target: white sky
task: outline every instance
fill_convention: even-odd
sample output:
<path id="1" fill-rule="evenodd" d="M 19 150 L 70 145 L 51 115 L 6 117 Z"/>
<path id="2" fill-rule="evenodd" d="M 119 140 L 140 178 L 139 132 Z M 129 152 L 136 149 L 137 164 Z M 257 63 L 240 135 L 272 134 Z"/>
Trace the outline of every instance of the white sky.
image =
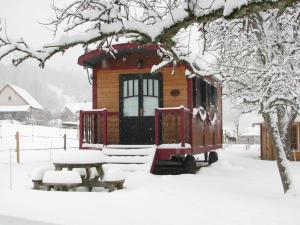
<path id="1" fill-rule="evenodd" d="M 0 11 L 0 17 L 6 19 L 6 23 L 7 31 L 8 35 L 12 37 L 22 37 L 31 45 L 35 46 L 39 46 L 52 40 L 53 36 L 52 32 L 39 22 L 45 23 L 49 21 L 52 15 L 53 17 L 53 12 L 50 5 L 53 0 L 0 0 L 1 4 Z M 46 66 L 54 67 L 54 66 L 58 69 L 64 69 L 72 71 L 79 71 L 82 69 L 77 64 L 77 60 L 83 51 L 79 48 L 75 48 L 69 51 L 68 51 L 62 56 L 56 56 L 51 60 L 46 63 Z M 59 3 L 65 2 L 69 2 L 72 0 L 55 0 Z"/>

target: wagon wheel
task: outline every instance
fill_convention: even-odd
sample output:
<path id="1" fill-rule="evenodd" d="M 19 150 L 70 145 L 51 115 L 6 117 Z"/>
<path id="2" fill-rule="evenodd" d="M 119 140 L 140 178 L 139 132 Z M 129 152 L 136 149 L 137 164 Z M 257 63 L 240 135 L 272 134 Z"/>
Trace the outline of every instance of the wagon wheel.
<path id="1" fill-rule="evenodd" d="M 188 154 L 185 158 L 183 165 L 184 167 L 185 172 L 189 174 L 195 174 L 197 170 L 196 165 L 196 161 L 194 157 L 195 156 L 189 155 Z"/>
<path id="2" fill-rule="evenodd" d="M 208 160 L 209 164 L 210 164 L 214 163 L 218 161 L 218 156 L 217 152 L 213 151 L 212 150 L 209 154 Z"/>

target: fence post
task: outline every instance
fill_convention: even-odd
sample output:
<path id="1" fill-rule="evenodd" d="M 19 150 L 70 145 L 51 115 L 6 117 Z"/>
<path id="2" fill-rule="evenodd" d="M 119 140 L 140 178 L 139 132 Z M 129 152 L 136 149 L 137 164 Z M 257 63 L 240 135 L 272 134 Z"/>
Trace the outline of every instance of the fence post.
<path id="1" fill-rule="evenodd" d="M 16 149 L 17 163 L 20 163 L 20 139 L 19 132 L 16 132 L 15 139 L 16 137 Z"/>
<path id="2" fill-rule="evenodd" d="M 65 133 L 63 137 L 64 139 L 64 150 L 66 150 L 67 144 L 66 139 L 66 135 Z"/>

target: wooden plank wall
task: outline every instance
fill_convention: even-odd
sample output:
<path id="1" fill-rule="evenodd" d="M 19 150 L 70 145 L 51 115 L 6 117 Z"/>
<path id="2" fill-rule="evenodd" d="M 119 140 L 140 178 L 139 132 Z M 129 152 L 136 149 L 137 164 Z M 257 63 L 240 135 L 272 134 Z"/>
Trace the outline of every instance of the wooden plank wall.
<path id="1" fill-rule="evenodd" d="M 276 160 L 276 158 L 275 154 L 273 150 L 272 142 L 270 136 L 267 131 L 267 129 L 265 125 L 262 125 L 261 142 L 262 152 L 261 159 L 264 160 Z M 297 128 L 298 133 L 297 138 L 298 136 L 298 151 L 292 152 L 292 156 L 293 160 L 300 161 L 300 143 L 299 145 L 300 140 L 299 123 L 297 123 L 298 129 Z"/>
<path id="2" fill-rule="evenodd" d="M 195 119 L 194 117 L 192 121 L 193 127 L 193 146 L 195 147 L 206 146 L 211 145 L 222 144 L 222 97 L 221 99 L 222 91 L 220 85 L 217 89 L 218 98 L 217 99 L 217 120 L 213 126 L 208 120 L 202 121 L 199 116 L 199 114 Z"/>
<path id="3" fill-rule="evenodd" d="M 133 74 L 150 73 L 150 67 L 147 68 L 137 69 L 114 69 L 98 70 L 96 74 L 97 78 L 97 108 L 107 108 L 108 112 L 119 112 L 119 74 Z M 171 75 L 173 67 L 166 67 L 161 70 L 163 77 L 163 107 L 176 107 L 182 105 L 187 106 L 187 81 L 185 75 L 185 66 L 178 66 L 175 70 L 175 74 Z M 108 122 L 108 144 L 119 144 L 119 120 L 117 116 L 109 117 Z M 171 96 L 170 91 L 175 88 L 180 90 L 180 95 L 176 97 Z"/>

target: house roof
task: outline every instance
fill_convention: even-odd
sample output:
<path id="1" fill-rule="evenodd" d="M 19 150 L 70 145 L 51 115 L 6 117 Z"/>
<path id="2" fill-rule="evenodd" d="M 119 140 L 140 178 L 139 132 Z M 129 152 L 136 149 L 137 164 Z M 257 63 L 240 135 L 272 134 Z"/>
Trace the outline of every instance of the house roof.
<path id="1" fill-rule="evenodd" d="M 13 85 L 9 83 L 8 82 L 0 91 L 0 93 L 8 86 L 14 90 L 27 104 L 33 108 L 39 109 L 42 110 L 43 108 L 28 92 L 24 89 L 17 86 Z"/>
<path id="2" fill-rule="evenodd" d="M 75 114 L 81 110 L 87 110 L 92 109 L 92 102 L 80 102 L 78 103 L 69 103 L 64 106 L 64 109 L 68 108 L 71 112 Z"/>

